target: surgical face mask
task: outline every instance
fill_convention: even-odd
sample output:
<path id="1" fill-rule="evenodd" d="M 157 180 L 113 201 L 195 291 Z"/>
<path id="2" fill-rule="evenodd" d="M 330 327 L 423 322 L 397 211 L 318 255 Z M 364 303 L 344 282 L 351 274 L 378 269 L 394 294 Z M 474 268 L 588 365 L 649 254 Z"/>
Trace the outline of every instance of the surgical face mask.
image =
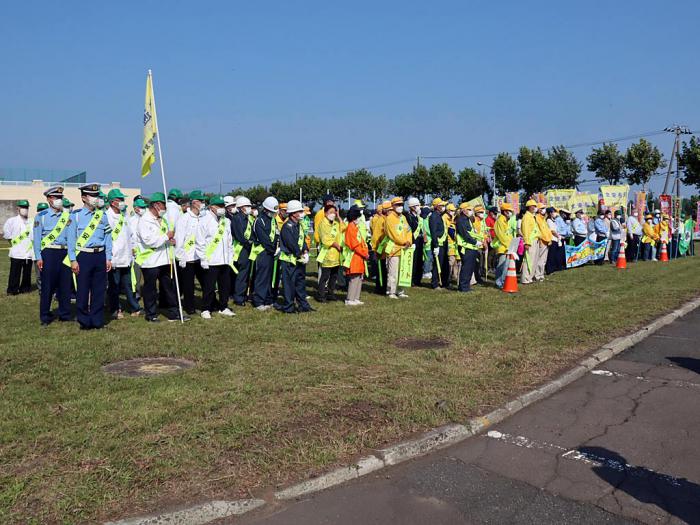
<path id="1" fill-rule="evenodd" d="M 545 215 L 546 213 L 546 209 L 542 208 L 544 209 L 541 209 L 539 210 L 540 214 Z"/>
<path id="2" fill-rule="evenodd" d="M 328 220 L 332 222 L 333 221 L 336 219 L 336 214 L 334 213 L 332 213 L 327 215 Z"/>
<path id="3" fill-rule="evenodd" d="M 402 214 L 404 209 L 403 206 L 399 206 L 395 207 L 396 214 Z"/>
<path id="4" fill-rule="evenodd" d="M 245 215 L 248 215 L 250 212 L 250 207 L 245 206 L 238 209 Z"/>
<path id="5" fill-rule="evenodd" d="M 26 208 L 20 208 L 19 211 L 19 215 L 23 217 L 27 217 L 28 215 L 28 209 Z"/>
<path id="6" fill-rule="evenodd" d="M 125 210 L 127 206 L 125 202 L 118 202 L 118 208 L 120 211 L 124 211 Z"/>
<path id="7" fill-rule="evenodd" d="M 226 212 L 225 208 L 217 207 L 215 210 L 215 212 L 218 217 L 222 217 L 225 216 Z"/>
<path id="8" fill-rule="evenodd" d="M 360 223 L 361 218 L 359 217 L 353 221 L 356 225 Z"/>
<path id="9" fill-rule="evenodd" d="M 104 200 L 102 198 L 98 198 L 97 201 L 97 207 L 100 208 L 104 207 Z"/>
<path id="10" fill-rule="evenodd" d="M 508 220 L 511 216 L 513 214 L 509 211 L 505 211 L 504 214 L 504 215 Z"/>
<path id="11" fill-rule="evenodd" d="M 259 213 L 257 209 L 253 209 L 255 210 L 252 210 L 252 216 L 257 218 L 258 217 L 258 213 Z"/>
<path id="12" fill-rule="evenodd" d="M 305 213 L 303 212 L 301 212 L 298 217 L 298 220 L 302 220 L 305 216 Z"/>
<path id="13" fill-rule="evenodd" d="M 145 211 L 145 209 L 143 208 L 135 208 L 134 211 L 136 215 L 141 216 L 142 216 Z"/>
<path id="14" fill-rule="evenodd" d="M 277 213 L 278 212 L 272 211 L 267 210 L 266 213 L 270 218 L 274 218 Z"/>
<path id="15" fill-rule="evenodd" d="M 484 216 L 484 214 L 480 212 L 481 213 L 477 213 L 477 217 L 479 218 L 483 218 Z"/>
<path id="16" fill-rule="evenodd" d="M 63 203 L 62 198 L 55 198 L 51 203 L 51 207 L 52 207 L 56 210 L 62 210 L 63 208 Z"/>

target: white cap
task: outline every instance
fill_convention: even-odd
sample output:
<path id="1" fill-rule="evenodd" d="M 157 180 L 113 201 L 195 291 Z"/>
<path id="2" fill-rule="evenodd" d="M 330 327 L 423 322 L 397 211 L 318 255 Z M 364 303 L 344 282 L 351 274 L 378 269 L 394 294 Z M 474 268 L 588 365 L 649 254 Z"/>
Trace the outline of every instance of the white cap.
<path id="1" fill-rule="evenodd" d="M 410 197 L 407 202 L 407 206 L 410 208 L 416 206 L 420 206 L 420 202 L 417 198 L 413 197 Z"/>
<path id="2" fill-rule="evenodd" d="M 239 208 L 245 206 L 252 206 L 251 202 L 247 197 L 243 196 L 239 196 L 236 200 L 236 206 Z"/>
<path id="3" fill-rule="evenodd" d="M 267 210 L 268 211 L 275 212 L 275 214 L 278 210 L 279 203 L 277 199 L 273 196 L 269 196 L 264 199 L 264 200 L 262 204 L 263 208 Z"/>
<path id="4" fill-rule="evenodd" d="M 303 211 L 303 206 L 300 201 L 296 200 L 292 199 L 294 200 L 290 200 L 287 204 L 287 213 L 290 214 L 297 212 Z"/>
<path id="5" fill-rule="evenodd" d="M 226 195 L 224 198 L 225 207 L 228 207 L 234 205 L 235 207 L 236 203 L 233 197 L 229 195 Z"/>

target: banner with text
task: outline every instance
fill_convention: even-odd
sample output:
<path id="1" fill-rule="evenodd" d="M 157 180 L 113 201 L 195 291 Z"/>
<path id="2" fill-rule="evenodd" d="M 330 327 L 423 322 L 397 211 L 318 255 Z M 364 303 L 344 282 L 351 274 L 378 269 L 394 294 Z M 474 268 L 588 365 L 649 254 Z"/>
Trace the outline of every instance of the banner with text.
<path id="1" fill-rule="evenodd" d="M 629 193 L 629 185 L 600 185 L 600 192 L 606 206 L 610 209 L 614 210 L 620 208 L 624 209 L 626 207 Z"/>
<path id="2" fill-rule="evenodd" d="M 567 208 L 569 204 L 571 198 L 577 191 L 573 189 L 553 189 L 546 192 L 546 203 L 548 207 L 553 207 L 558 209 L 563 208 Z"/>
<path id="3" fill-rule="evenodd" d="M 597 242 L 593 242 L 587 239 L 577 246 L 565 245 L 566 255 L 566 268 L 572 268 L 577 267 L 592 261 L 604 258 L 607 245 L 607 239 Z"/>

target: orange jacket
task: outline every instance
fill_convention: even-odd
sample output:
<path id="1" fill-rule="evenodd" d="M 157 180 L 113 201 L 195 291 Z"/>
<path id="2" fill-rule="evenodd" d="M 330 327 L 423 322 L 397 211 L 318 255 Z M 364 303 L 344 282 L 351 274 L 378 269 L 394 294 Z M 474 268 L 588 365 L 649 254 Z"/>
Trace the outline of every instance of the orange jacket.
<path id="1" fill-rule="evenodd" d="M 369 257 L 369 252 L 367 244 L 365 240 L 359 232 L 359 229 L 355 223 L 349 223 L 345 232 L 345 246 L 354 252 L 350 262 L 350 266 L 346 271 L 346 275 L 357 274 L 364 274 L 365 270 L 365 260 Z"/>

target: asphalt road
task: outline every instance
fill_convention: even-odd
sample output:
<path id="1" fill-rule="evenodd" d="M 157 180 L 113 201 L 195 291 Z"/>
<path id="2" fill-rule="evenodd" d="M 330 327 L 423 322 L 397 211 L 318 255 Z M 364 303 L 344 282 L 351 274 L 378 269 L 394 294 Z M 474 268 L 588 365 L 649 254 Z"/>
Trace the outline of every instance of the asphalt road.
<path id="1" fill-rule="evenodd" d="M 259 512 L 232 520 L 227 523 L 269 525 L 296 524 L 312 525 L 387 524 L 537 524 L 700 523 L 700 309 L 667 326 L 549 398 L 531 406 L 479 436 L 429 456 L 394 467 L 298 501 L 267 506 Z"/>

